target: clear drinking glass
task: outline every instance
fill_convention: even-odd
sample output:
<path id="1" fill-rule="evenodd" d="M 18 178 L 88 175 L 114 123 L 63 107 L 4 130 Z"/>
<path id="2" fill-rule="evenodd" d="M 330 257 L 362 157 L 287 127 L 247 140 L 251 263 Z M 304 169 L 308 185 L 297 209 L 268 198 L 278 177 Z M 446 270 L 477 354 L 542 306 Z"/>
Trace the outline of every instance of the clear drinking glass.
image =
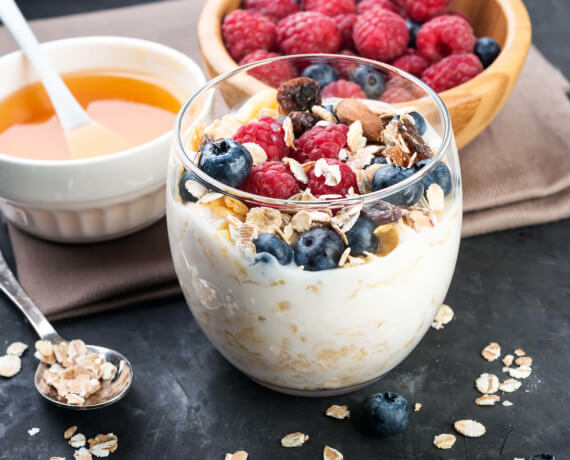
<path id="1" fill-rule="evenodd" d="M 167 188 L 167 216 L 170 244 L 177 275 L 190 309 L 206 335 L 226 359 L 256 382 L 278 391 L 302 396 L 321 396 L 345 393 L 372 383 L 400 363 L 416 346 L 429 328 L 449 288 L 458 253 L 462 215 L 462 197 L 459 161 L 448 112 L 439 96 L 418 79 L 386 64 L 355 57 L 331 55 L 281 57 L 248 65 L 213 79 L 185 103 L 179 115 L 169 165 Z M 274 199 L 253 195 L 226 185 L 208 176 L 195 165 L 204 128 L 222 137 L 229 136 L 236 130 L 236 117 L 244 121 L 275 112 L 275 91 L 253 77 L 281 60 L 301 69 L 312 63 L 328 63 L 338 68 L 365 65 L 382 73 L 387 81 L 387 88 L 379 100 L 363 99 L 376 113 L 421 113 L 427 121 L 426 139 L 434 152 L 432 161 L 403 181 L 378 191 L 347 198 L 312 201 Z M 332 216 L 359 205 L 381 209 L 385 201 L 399 203 L 399 198 L 424 182 L 443 162 L 451 177 L 443 204 L 431 211 L 425 197 L 416 205 L 401 209 L 402 217 L 398 222 L 379 225 L 376 234 L 380 242 L 377 254 L 366 256 L 365 263 L 320 271 L 306 271 L 292 264 L 258 263 L 256 256 L 237 249 L 228 230 L 228 220 L 243 219 L 247 208 L 265 206 L 292 215 L 300 211 L 323 211 Z M 191 172 L 198 188 L 206 187 L 211 192 L 196 203 L 181 199 L 180 181 L 185 170 Z"/>

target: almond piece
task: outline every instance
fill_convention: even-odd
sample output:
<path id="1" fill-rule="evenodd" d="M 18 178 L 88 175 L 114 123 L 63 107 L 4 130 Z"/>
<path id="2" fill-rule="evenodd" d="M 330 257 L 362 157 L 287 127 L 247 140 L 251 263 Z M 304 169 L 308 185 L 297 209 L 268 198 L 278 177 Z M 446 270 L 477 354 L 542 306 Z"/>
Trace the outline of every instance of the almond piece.
<path id="1" fill-rule="evenodd" d="M 336 107 L 336 114 L 340 121 L 340 122 L 349 126 L 356 121 L 360 121 L 362 125 L 364 135 L 369 141 L 379 142 L 383 128 L 379 117 L 375 114 L 363 103 L 355 99 L 347 98 L 349 99 L 343 99 Z"/>

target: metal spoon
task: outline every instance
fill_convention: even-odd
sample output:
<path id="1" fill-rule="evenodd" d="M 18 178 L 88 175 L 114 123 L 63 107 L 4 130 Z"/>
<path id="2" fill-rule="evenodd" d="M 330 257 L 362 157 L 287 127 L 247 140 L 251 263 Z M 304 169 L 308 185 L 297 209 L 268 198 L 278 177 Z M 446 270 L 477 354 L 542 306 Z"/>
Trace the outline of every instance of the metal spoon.
<path id="1" fill-rule="evenodd" d="M 87 410 L 100 408 L 108 406 L 123 398 L 132 385 L 133 371 L 130 362 L 121 354 L 113 350 L 101 346 L 86 345 L 89 350 L 102 356 L 117 367 L 117 372 L 113 380 L 104 382 L 101 389 L 87 399 L 85 405 L 72 405 L 58 400 L 56 391 L 43 380 L 43 373 L 49 368 L 45 363 L 40 363 L 35 374 L 35 386 L 39 393 L 46 399 L 57 406 L 78 410 Z M 0 288 L 24 314 L 31 324 L 40 338 L 55 344 L 66 342 L 56 331 L 22 288 L 9 268 L 0 251 Z"/>

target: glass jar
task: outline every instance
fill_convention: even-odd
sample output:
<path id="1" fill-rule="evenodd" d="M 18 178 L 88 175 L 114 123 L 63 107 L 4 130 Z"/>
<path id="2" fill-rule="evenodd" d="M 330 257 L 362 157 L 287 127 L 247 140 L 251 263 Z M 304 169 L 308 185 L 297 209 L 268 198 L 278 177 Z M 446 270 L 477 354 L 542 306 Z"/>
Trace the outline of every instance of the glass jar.
<path id="1" fill-rule="evenodd" d="M 457 260 L 462 216 L 462 200 L 459 161 L 448 112 L 437 94 L 415 77 L 388 65 L 356 57 L 329 55 L 286 56 L 248 65 L 212 80 L 186 102 L 179 115 L 169 165 L 167 188 L 167 215 L 169 238 L 176 272 L 191 311 L 210 341 L 228 361 L 261 385 L 286 393 L 307 396 L 321 396 L 345 393 L 370 384 L 399 364 L 416 346 L 428 330 L 447 293 Z M 241 125 L 266 115 L 279 117 L 276 91 L 253 77 L 283 61 L 301 70 L 310 64 L 329 64 L 340 70 L 363 65 L 380 73 L 387 83 L 382 97 L 361 99 L 383 122 L 385 130 L 395 115 L 418 111 L 427 127 L 423 137 L 434 153 L 431 159 L 412 167 L 404 180 L 373 192 L 366 189 L 343 198 L 315 198 L 303 193 L 287 200 L 254 195 L 217 181 L 196 166 L 205 131 L 217 138 L 229 138 Z M 272 257 L 259 258 L 247 226 L 249 212 L 257 208 L 268 209 L 266 218 L 274 221 L 253 221 L 293 244 L 303 231 L 287 231 L 286 226 L 301 210 L 312 216 L 314 227 L 327 227 L 317 217 L 328 219 L 358 211 L 374 219 L 378 250 L 352 256 L 343 251 L 341 267 L 316 271 L 292 263 L 283 265 Z M 424 193 L 420 201 L 408 206 L 406 199 L 420 187 Z M 429 188 L 435 177 L 443 172 L 443 186 Z M 338 104 L 338 97 L 322 102 Z"/>

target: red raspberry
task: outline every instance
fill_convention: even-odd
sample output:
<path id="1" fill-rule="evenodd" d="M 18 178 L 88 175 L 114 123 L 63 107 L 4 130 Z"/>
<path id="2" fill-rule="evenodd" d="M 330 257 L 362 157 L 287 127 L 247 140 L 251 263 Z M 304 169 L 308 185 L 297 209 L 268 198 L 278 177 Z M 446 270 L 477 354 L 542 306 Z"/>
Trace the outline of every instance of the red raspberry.
<path id="1" fill-rule="evenodd" d="M 231 56 L 238 62 L 249 53 L 259 49 L 269 50 L 274 46 L 275 40 L 275 25 L 270 20 L 263 16 L 244 10 L 235 10 L 225 17 L 222 27 L 222 33 L 224 42 Z"/>
<path id="2" fill-rule="evenodd" d="M 384 91 L 381 97 L 381 100 L 388 103 L 394 103 L 405 102 L 417 99 L 425 95 L 425 92 L 404 78 L 399 76 L 391 77 L 386 84 Z"/>
<path id="3" fill-rule="evenodd" d="M 341 43 L 340 47 L 346 49 L 354 49 L 353 33 L 354 25 L 357 18 L 357 14 L 342 14 L 334 17 L 334 20 L 340 33 L 341 37 Z"/>
<path id="4" fill-rule="evenodd" d="M 297 160 L 302 163 L 309 161 L 315 161 L 321 158 L 338 158 L 338 154 L 341 148 L 345 146 L 347 141 L 348 126 L 341 124 L 333 124 L 326 127 L 320 126 L 316 126 L 312 128 L 295 141 L 295 146 L 296 150 L 294 155 Z"/>
<path id="5" fill-rule="evenodd" d="M 365 99 L 366 95 L 359 85 L 353 82 L 341 79 L 340 79 L 335 82 L 329 83 L 321 92 L 321 96 L 323 100 L 329 98 L 333 97 L 342 98 L 360 98 Z"/>
<path id="6" fill-rule="evenodd" d="M 336 70 L 340 79 L 348 79 L 353 70 L 359 65 L 355 62 L 339 60 L 332 64 Z M 338 54 L 349 56 L 357 56 L 353 51 L 349 50 L 342 50 Z"/>
<path id="7" fill-rule="evenodd" d="M 448 7 L 452 0 L 405 0 L 403 3 L 407 13 L 412 20 L 419 22 L 425 22 L 443 12 Z"/>
<path id="8" fill-rule="evenodd" d="M 469 53 L 461 54 L 451 55 L 432 65 L 425 70 L 422 76 L 422 80 L 437 92 L 441 92 L 459 85 L 471 79 L 483 71 L 483 67 L 476 55 Z"/>
<path id="9" fill-rule="evenodd" d="M 420 79 L 425 69 L 429 66 L 429 62 L 420 55 L 413 49 L 409 49 L 404 55 L 392 62 L 392 65 L 413 75 Z"/>
<path id="10" fill-rule="evenodd" d="M 470 24 L 471 24 L 471 18 L 465 13 L 461 11 L 453 9 L 448 9 L 441 13 L 436 16 L 440 16 L 446 15 L 453 16 L 458 16 L 464 19 Z"/>
<path id="11" fill-rule="evenodd" d="M 271 86 L 277 88 L 281 83 L 297 77 L 297 72 L 295 67 L 290 61 L 281 61 L 263 66 L 255 69 L 249 70 L 248 73 L 254 77 Z M 243 65 L 259 61 L 264 59 L 281 56 L 280 54 L 266 51 L 264 50 L 258 50 L 248 54 L 238 64 Z"/>
<path id="12" fill-rule="evenodd" d="M 356 22 L 354 29 L 353 38 L 357 49 L 362 56 L 386 62 L 390 61 L 401 55 L 406 50 L 409 39 L 409 31 L 403 18 L 393 12 L 380 8 L 374 8 L 359 16 Z"/>
<path id="13" fill-rule="evenodd" d="M 264 117 L 257 121 L 241 126 L 235 134 L 232 139 L 241 144 L 250 143 L 255 143 L 262 147 L 265 151 L 269 160 L 279 160 L 289 153 L 289 149 L 285 144 L 283 128 L 281 124 L 271 117 Z"/>
<path id="14" fill-rule="evenodd" d="M 447 56 L 452 54 L 469 53 L 473 51 L 476 42 L 476 38 L 472 28 L 468 22 L 458 16 L 439 16 L 423 24 L 417 34 L 416 43 L 418 51 L 428 60 L 433 62 L 438 61 Z"/>
<path id="15" fill-rule="evenodd" d="M 277 26 L 277 44 L 285 54 L 322 53 L 333 53 L 339 50 L 340 42 L 340 34 L 335 24 L 333 19 L 318 12 L 299 12 L 282 19 Z"/>
<path id="16" fill-rule="evenodd" d="M 246 181 L 239 188 L 247 192 L 266 197 L 281 199 L 287 199 L 299 192 L 300 190 L 299 184 L 287 165 L 279 161 L 269 161 L 254 166 L 250 175 Z"/>
<path id="17" fill-rule="evenodd" d="M 362 0 L 357 6 L 357 13 L 361 14 L 370 10 L 373 8 L 380 7 L 386 9 L 395 13 L 400 14 L 397 6 L 389 0 Z"/>
<path id="18" fill-rule="evenodd" d="M 310 170 L 308 174 L 308 187 L 315 196 L 326 195 L 339 195 L 343 196 L 347 195 L 350 189 L 357 190 L 357 180 L 356 175 L 350 167 L 346 164 L 337 159 L 329 158 L 325 160 L 330 166 L 338 165 L 341 175 L 341 181 L 335 186 L 325 184 L 326 178 L 324 174 L 319 177 L 316 177 L 315 172 L 315 164 Z"/>
<path id="19" fill-rule="evenodd" d="M 355 0 L 305 0 L 304 2 L 305 10 L 319 12 L 328 16 L 336 16 L 342 14 L 356 13 Z"/>
<path id="20" fill-rule="evenodd" d="M 274 21 L 278 21 L 287 16 L 295 13 L 299 11 L 299 7 L 295 1 L 296 0 L 243 0 L 243 7 L 253 12 L 263 14 Z"/>

